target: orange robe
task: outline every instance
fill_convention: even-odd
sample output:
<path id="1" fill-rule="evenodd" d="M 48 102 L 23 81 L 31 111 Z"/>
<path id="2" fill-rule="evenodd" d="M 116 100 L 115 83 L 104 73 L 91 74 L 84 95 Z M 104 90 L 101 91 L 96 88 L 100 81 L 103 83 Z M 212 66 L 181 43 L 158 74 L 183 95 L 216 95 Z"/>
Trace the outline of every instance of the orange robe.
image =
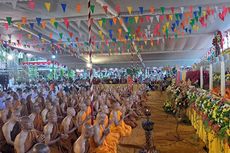
<path id="1" fill-rule="evenodd" d="M 127 125 L 123 120 L 120 122 L 120 125 L 116 126 L 115 123 L 112 123 L 111 128 L 111 132 L 114 133 L 119 133 L 122 137 L 126 136 L 130 136 L 132 131 L 132 130 L 131 126 Z M 118 122 L 121 118 L 122 116 L 122 115 L 121 111 L 117 111 L 117 115 L 116 117 Z M 110 117 L 112 120 L 113 118 L 113 112 L 111 112 Z"/>
<path id="2" fill-rule="evenodd" d="M 110 134 L 108 135 L 100 146 L 96 147 L 96 145 L 93 139 L 91 137 L 90 142 L 90 151 L 88 152 L 93 153 L 116 153 L 117 151 L 117 142 L 113 142 L 115 141 L 112 138 L 112 134 L 113 134 L 112 132 L 110 136 Z M 104 130 L 104 129 L 101 125 L 100 127 L 100 138 L 102 138 Z"/>
<path id="3" fill-rule="evenodd" d="M 43 131 L 43 125 L 42 116 L 40 114 L 36 114 L 35 118 L 33 122 L 34 126 L 35 129 L 39 131 Z"/>
<path id="4" fill-rule="evenodd" d="M 29 132 L 25 142 L 24 145 L 24 151 L 27 152 L 32 149 L 33 146 L 37 143 L 36 139 L 38 135 L 38 132 L 35 130 L 33 130 Z"/>
<path id="5" fill-rule="evenodd" d="M 81 120 L 84 122 L 85 121 L 87 116 L 86 112 L 84 112 L 81 117 Z M 82 129 L 82 125 L 78 128 L 78 132 L 81 133 Z"/>

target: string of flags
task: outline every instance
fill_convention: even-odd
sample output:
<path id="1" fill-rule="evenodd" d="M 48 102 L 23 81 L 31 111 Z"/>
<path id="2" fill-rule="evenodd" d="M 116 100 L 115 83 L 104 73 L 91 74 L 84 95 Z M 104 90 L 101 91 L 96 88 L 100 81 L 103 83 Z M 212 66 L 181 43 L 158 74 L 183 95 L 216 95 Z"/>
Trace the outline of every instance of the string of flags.
<path id="1" fill-rule="evenodd" d="M 176 8 L 172 7 L 170 8 L 160 7 L 160 13 L 156 13 L 156 9 L 153 5 L 148 8 L 141 7 L 143 6 L 138 7 L 139 12 L 136 16 L 130 17 L 134 10 L 132 6 L 128 6 L 127 9 L 129 15 L 125 16 L 119 18 L 115 17 L 108 19 L 109 18 L 104 18 L 97 20 L 92 20 L 93 23 L 97 22 L 100 27 L 102 27 L 108 24 L 111 26 L 108 31 L 109 38 L 106 38 L 105 34 L 99 29 L 98 34 L 107 47 L 109 44 L 108 39 L 112 40 L 112 42 L 123 42 L 127 45 L 128 40 L 133 41 L 137 41 L 144 40 L 144 44 L 148 45 L 148 39 L 151 46 L 154 46 L 154 41 L 153 37 L 161 36 L 159 35 L 163 34 L 165 39 L 170 39 L 169 32 L 174 33 L 174 38 L 178 38 L 179 35 L 190 34 L 194 31 L 198 31 L 200 28 L 208 26 L 208 17 L 211 16 L 218 17 L 221 21 L 225 21 L 225 17 L 230 13 L 230 8 L 224 5 L 221 9 L 217 7 L 213 7 L 207 6 L 203 7 L 199 6 L 198 7 L 190 6 L 186 12 L 184 7 Z M 58 31 L 60 21 L 58 21 L 54 18 L 52 18 L 48 21 L 38 17 L 35 18 L 35 22 L 28 22 L 27 17 L 23 16 L 20 21 L 16 23 L 19 30 L 20 29 L 27 24 L 33 31 L 35 24 L 45 30 L 48 22 Z M 69 30 L 71 20 L 70 22 L 66 16 L 62 21 L 69 32 L 66 36 L 64 33 L 58 32 L 59 40 L 57 44 L 67 41 L 67 43 L 71 44 L 75 44 L 75 47 L 81 44 L 88 45 L 87 42 L 80 43 L 79 41 L 80 36 L 75 37 L 73 32 Z M 119 23 L 120 24 L 126 23 L 133 24 L 140 24 L 136 29 L 132 29 L 129 25 L 128 28 L 128 32 L 125 32 L 122 28 L 118 28 L 116 32 L 111 28 Z M 13 17 L 6 17 L 7 23 L 4 24 L 6 31 L 13 23 Z M 104 46 L 101 44 L 98 45 L 95 41 L 97 36 L 93 35 L 92 38 L 92 45 L 97 48 L 101 48 L 98 46 Z M 49 2 L 45 2 L 44 7 L 48 13 L 49 11 L 50 13 L 52 4 Z M 29 1 L 28 4 L 29 9 L 33 10 L 37 7 L 34 1 Z M 60 7 L 65 14 L 69 6 L 66 4 L 61 2 Z M 80 13 L 82 9 L 82 4 L 76 4 L 76 12 Z M 118 3 L 115 7 L 116 12 L 119 14 L 121 11 L 121 7 Z M 92 14 L 95 13 L 95 5 L 91 4 L 90 9 Z M 105 13 L 108 13 L 108 5 L 102 5 L 103 9 Z M 40 41 L 45 42 L 41 33 L 38 33 L 38 37 Z M 53 37 L 53 33 L 49 33 L 49 37 L 52 41 Z M 142 30 L 143 25 L 147 25 L 146 29 Z M 81 20 L 77 21 L 78 26 L 80 26 Z M 32 39 L 32 35 L 28 35 L 27 38 Z M 155 20 L 157 21 L 155 25 L 151 25 Z M 17 42 L 21 41 L 22 37 L 18 38 Z M 157 44 L 159 44 L 159 40 L 156 40 Z M 143 48 L 142 44 L 139 48 Z M 144 12 L 148 12 L 147 14 Z"/>

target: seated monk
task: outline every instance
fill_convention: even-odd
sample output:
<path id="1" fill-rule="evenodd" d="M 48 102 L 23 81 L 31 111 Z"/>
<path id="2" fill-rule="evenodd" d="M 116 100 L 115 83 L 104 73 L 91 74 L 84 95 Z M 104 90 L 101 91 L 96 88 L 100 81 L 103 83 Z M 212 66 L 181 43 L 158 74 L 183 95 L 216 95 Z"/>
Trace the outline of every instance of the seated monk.
<path id="1" fill-rule="evenodd" d="M 91 116 L 87 116 L 86 112 L 87 110 L 87 108 L 85 104 L 83 103 L 81 104 L 80 105 L 80 113 L 79 111 L 76 117 L 76 124 L 78 128 L 78 132 L 81 133 L 82 125 L 90 120 Z"/>
<path id="2" fill-rule="evenodd" d="M 57 122 L 58 118 L 56 112 L 52 111 L 51 110 L 48 114 L 48 121 L 47 125 L 44 126 L 44 130 L 43 131 L 45 135 L 45 144 L 49 145 L 51 152 L 52 153 L 65 153 L 66 151 L 65 149 L 64 151 L 61 145 L 58 141 L 62 138 L 66 137 L 60 133 L 60 131 L 59 126 Z"/>
<path id="3" fill-rule="evenodd" d="M 77 128 L 77 126 L 75 126 L 74 115 L 75 117 L 76 113 L 74 109 L 75 108 L 69 107 L 67 109 L 67 115 L 63 120 L 61 124 L 61 132 L 68 136 L 68 139 L 63 140 L 61 141 L 62 145 L 66 147 L 69 151 L 70 153 L 72 150 L 72 145 L 77 138 L 76 134 L 74 132 Z"/>
<path id="4" fill-rule="evenodd" d="M 42 139 L 43 138 L 39 136 L 39 132 L 33 128 L 33 122 L 29 117 L 25 116 L 21 118 L 20 123 L 21 127 L 21 131 L 16 137 L 14 143 L 14 147 L 16 151 L 16 153 L 22 153 L 31 152 L 33 146 L 38 142 L 43 141 Z"/>
<path id="5" fill-rule="evenodd" d="M 121 107 L 120 104 L 118 102 L 114 102 L 113 105 L 112 112 L 111 110 L 110 116 L 110 120 L 113 122 L 111 126 L 111 132 L 115 133 L 119 133 L 121 137 L 122 136 L 130 136 L 132 131 L 132 129 L 129 125 L 125 124 L 124 119 L 126 117 L 124 113 L 123 115 L 121 111 Z"/>
<path id="6" fill-rule="evenodd" d="M 97 116 L 97 118 L 94 127 L 94 136 L 92 140 L 91 139 L 90 148 L 90 153 L 105 153 L 103 152 L 116 153 L 117 151 L 117 144 L 118 144 L 119 134 L 115 133 L 110 133 L 110 131 L 109 126 L 105 126 L 105 121 L 107 117 L 107 115 L 103 113 L 99 113 Z M 118 136 L 118 137 L 113 136 L 116 135 Z"/>
<path id="7" fill-rule="evenodd" d="M 74 144 L 73 148 L 74 152 L 75 153 L 88 153 L 89 151 L 90 146 L 89 143 L 90 138 L 93 136 L 94 129 L 92 125 L 88 123 L 85 123 L 83 126 L 81 135 Z"/>
<path id="8" fill-rule="evenodd" d="M 18 109 L 14 110 L 13 111 L 11 117 L 3 126 L 2 129 L 4 137 L 7 143 L 6 147 L 5 145 L 5 150 L 7 150 L 7 152 L 12 153 L 14 152 L 14 146 L 13 148 L 14 142 L 14 141 L 16 137 L 20 132 L 21 131 L 20 126 L 19 120 L 20 114 L 20 110 Z"/>
<path id="9" fill-rule="evenodd" d="M 132 107 L 133 104 L 132 99 L 128 99 L 126 102 L 125 100 L 122 106 L 122 113 L 123 113 L 128 117 L 124 118 L 124 122 L 128 125 L 129 125 L 133 128 L 135 128 L 137 125 L 136 121 L 138 116 L 137 115 L 133 110 Z"/>
<path id="10" fill-rule="evenodd" d="M 52 110 L 53 107 L 50 101 L 47 101 L 46 104 L 45 110 L 44 108 L 41 113 L 42 117 L 43 123 L 47 123 L 48 120 L 47 119 L 48 112 Z"/>
<path id="11" fill-rule="evenodd" d="M 32 150 L 32 153 L 50 153 L 50 149 L 49 149 L 48 145 L 42 143 L 38 143 L 35 145 L 34 146 Z"/>
<path id="12" fill-rule="evenodd" d="M 43 131 L 43 122 L 41 114 L 41 110 L 38 103 L 35 103 L 33 107 L 33 111 L 30 115 L 29 117 L 30 117 L 33 122 L 34 128 L 39 131 Z"/>

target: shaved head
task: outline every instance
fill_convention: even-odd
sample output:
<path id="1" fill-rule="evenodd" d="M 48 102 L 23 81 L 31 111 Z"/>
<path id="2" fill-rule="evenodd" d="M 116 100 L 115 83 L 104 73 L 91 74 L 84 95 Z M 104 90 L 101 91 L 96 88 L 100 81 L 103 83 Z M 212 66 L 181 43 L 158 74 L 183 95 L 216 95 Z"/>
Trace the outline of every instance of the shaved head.
<path id="1" fill-rule="evenodd" d="M 40 143 L 36 144 L 33 148 L 32 153 L 50 153 L 50 149 L 49 148 L 46 144 Z"/>

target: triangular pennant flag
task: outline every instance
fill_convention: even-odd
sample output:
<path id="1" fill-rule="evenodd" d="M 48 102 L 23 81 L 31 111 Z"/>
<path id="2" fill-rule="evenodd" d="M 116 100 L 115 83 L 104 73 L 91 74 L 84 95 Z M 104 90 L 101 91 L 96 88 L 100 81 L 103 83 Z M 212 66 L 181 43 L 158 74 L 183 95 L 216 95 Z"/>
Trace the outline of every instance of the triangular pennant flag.
<path id="1" fill-rule="evenodd" d="M 129 19 L 129 17 L 125 17 L 125 23 L 128 23 Z"/>
<path id="2" fill-rule="evenodd" d="M 159 23 L 160 16 L 158 15 L 156 15 L 156 18 Z"/>
<path id="3" fill-rule="evenodd" d="M 184 12 L 184 7 L 180 7 L 182 15 Z"/>
<path id="4" fill-rule="evenodd" d="M 165 7 L 160 7 L 162 14 L 166 13 L 165 12 Z"/>
<path id="5" fill-rule="evenodd" d="M 174 14 L 175 8 L 173 7 L 171 7 L 171 11 L 173 15 Z"/>
<path id="6" fill-rule="evenodd" d="M 129 14 L 133 14 L 132 13 L 133 8 L 130 6 L 128 6 L 127 9 Z"/>
<path id="7" fill-rule="evenodd" d="M 50 39 L 54 38 L 53 37 L 53 33 L 50 33 L 49 36 Z"/>
<path id="8" fill-rule="evenodd" d="M 143 7 L 139 7 L 140 14 L 143 14 L 144 10 L 144 8 Z"/>
<path id="9" fill-rule="evenodd" d="M 31 29 L 33 30 L 34 26 L 34 23 L 29 23 Z"/>
<path id="10" fill-rule="evenodd" d="M 65 23 L 67 30 L 69 27 L 69 22 L 68 18 L 64 18 L 64 25 Z"/>
<path id="11" fill-rule="evenodd" d="M 103 25 L 104 24 L 106 24 L 106 18 L 102 18 Z"/>
<path id="12" fill-rule="evenodd" d="M 123 19 L 121 17 L 119 20 L 120 25 L 124 24 L 123 23 Z"/>
<path id="13" fill-rule="evenodd" d="M 51 18 L 50 21 L 50 22 L 53 26 L 56 20 L 55 18 Z"/>
<path id="14" fill-rule="evenodd" d="M 66 12 L 66 6 L 68 6 L 64 3 L 62 3 L 61 6 L 64 13 Z"/>
<path id="15" fill-rule="evenodd" d="M 108 6 L 107 5 L 103 5 L 103 8 L 106 14 L 108 13 Z"/>
<path id="16" fill-rule="evenodd" d="M 81 4 L 77 4 L 76 7 L 76 12 L 79 13 L 81 12 Z"/>
<path id="17" fill-rule="evenodd" d="M 118 30 L 119 35 L 123 34 L 122 33 L 122 29 L 120 27 Z"/>
<path id="18" fill-rule="evenodd" d="M 155 11 L 154 6 L 151 6 L 150 8 L 150 12 L 153 14 Z"/>
<path id="19" fill-rule="evenodd" d="M 60 39 L 64 38 L 63 37 L 63 33 L 59 33 Z"/>
<path id="20" fill-rule="evenodd" d="M 8 25 L 11 25 L 12 21 L 12 17 L 6 17 L 6 18 Z"/>
<path id="21" fill-rule="evenodd" d="M 151 23 L 153 23 L 153 16 L 151 16 L 150 19 Z M 159 23 L 159 19 L 158 17 L 158 21 Z"/>
<path id="22" fill-rule="evenodd" d="M 38 33 L 38 36 L 41 41 L 42 38 L 42 34 L 40 33 Z"/>
<path id="23" fill-rule="evenodd" d="M 112 27 L 113 24 L 113 20 L 111 19 L 110 18 L 109 22 Z"/>
<path id="24" fill-rule="evenodd" d="M 190 13 L 194 12 L 193 11 L 193 6 L 189 6 Z"/>
<path id="25" fill-rule="evenodd" d="M 135 22 L 138 23 L 139 16 L 135 16 L 134 19 L 135 17 Z"/>
<path id="26" fill-rule="evenodd" d="M 21 30 L 21 26 L 22 28 L 21 23 L 17 23 L 17 26 L 19 30 Z"/>
<path id="27" fill-rule="evenodd" d="M 119 14 L 121 9 L 120 10 L 120 5 L 116 5 L 115 9 L 118 14 Z"/>
<path id="28" fill-rule="evenodd" d="M 54 26 L 57 30 L 58 26 L 58 22 L 54 22 Z"/>
<path id="29" fill-rule="evenodd" d="M 45 2 L 44 5 L 47 11 L 50 12 L 51 3 L 49 2 Z"/>
<path id="30" fill-rule="evenodd" d="M 130 25 L 131 24 L 135 23 L 134 22 L 134 18 L 129 18 Z"/>
<path id="31" fill-rule="evenodd" d="M 34 10 L 35 6 L 35 2 L 31 0 L 32 1 L 28 1 L 28 7 L 32 10 Z"/>
<path id="32" fill-rule="evenodd" d="M 163 22 L 164 19 L 164 15 L 160 15 L 160 22 Z"/>
<path id="33" fill-rule="evenodd" d="M 100 27 L 102 27 L 103 21 L 101 20 L 99 20 L 98 23 Z"/>
<path id="34" fill-rule="evenodd" d="M 169 18 L 171 22 L 173 19 L 173 15 L 169 15 Z"/>
<path id="35" fill-rule="evenodd" d="M 27 18 L 26 17 L 22 17 L 21 20 L 21 22 L 24 26 L 27 22 Z"/>
<path id="36" fill-rule="evenodd" d="M 146 21 L 149 22 L 150 22 L 150 16 L 148 15 L 146 16 L 144 17 L 146 17 Z"/>
<path id="37" fill-rule="evenodd" d="M 36 18 L 36 20 L 39 27 L 41 24 L 41 18 Z"/>
<path id="38" fill-rule="evenodd" d="M 69 32 L 69 35 L 71 39 L 73 36 L 73 32 Z"/>
<path id="39" fill-rule="evenodd" d="M 95 7 L 95 5 L 90 5 L 90 9 L 92 13 L 94 13 Z"/>
<path id="40" fill-rule="evenodd" d="M 115 16 L 113 19 L 113 23 L 116 24 L 117 22 L 117 18 Z"/>
<path id="41" fill-rule="evenodd" d="M 46 27 L 46 21 L 44 19 L 41 24 L 42 28 L 45 29 Z"/>

